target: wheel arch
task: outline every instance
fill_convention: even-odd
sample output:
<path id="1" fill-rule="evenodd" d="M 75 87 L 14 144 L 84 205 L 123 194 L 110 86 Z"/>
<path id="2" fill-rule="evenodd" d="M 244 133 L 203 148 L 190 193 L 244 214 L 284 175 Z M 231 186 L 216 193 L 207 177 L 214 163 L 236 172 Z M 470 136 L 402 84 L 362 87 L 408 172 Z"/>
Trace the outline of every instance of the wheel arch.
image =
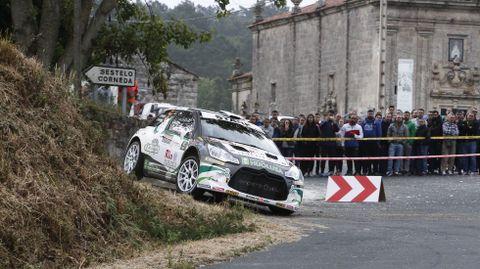
<path id="1" fill-rule="evenodd" d="M 199 151 L 196 147 L 192 146 L 185 151 L 182 157 L 182 161 L 186 158 L 190 156 L 195 156 L 200 162 L 200 155 Z"/>
<path id="2" fill-rule="evenodd" d="M 133 136 L 129 141 L 127 145 L 126 144 L 125 153 L 128 149 L 128 148 L 134 141 L 138 141 L 140 144 L 140 150 L 143 154 L 142 149 L 142 142 L 140 138 L 141 137 L 135 136 Z"/>

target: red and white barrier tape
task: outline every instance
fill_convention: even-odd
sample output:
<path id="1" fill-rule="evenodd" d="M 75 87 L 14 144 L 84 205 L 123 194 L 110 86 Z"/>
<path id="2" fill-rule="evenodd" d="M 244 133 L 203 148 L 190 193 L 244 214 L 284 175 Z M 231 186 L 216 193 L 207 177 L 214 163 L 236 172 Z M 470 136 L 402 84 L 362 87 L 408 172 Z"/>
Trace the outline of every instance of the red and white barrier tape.
<path id="1" fill-rule="evenodd" d="M 427 159 L 440 158 L 473 157 L 480 156 L 480 153 L 476 153 L 474 154 L 466 154 L 444 155 L 439 155 L 417 156 L 400 156 L 368 157 L 287 157 L 287 159 L 293 161 L 293 160 L 302 161 L 329 161 L 358 160 L 393 160 L 416 159 Z"/>

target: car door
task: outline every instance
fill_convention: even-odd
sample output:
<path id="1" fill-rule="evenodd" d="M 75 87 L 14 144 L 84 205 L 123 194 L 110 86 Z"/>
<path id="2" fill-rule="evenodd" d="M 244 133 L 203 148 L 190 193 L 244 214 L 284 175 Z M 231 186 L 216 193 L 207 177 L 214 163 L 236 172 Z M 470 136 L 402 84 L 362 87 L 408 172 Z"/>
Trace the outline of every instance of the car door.
<path id="1" fill-rule="evenodd" d="M 151 126 L 147 127 L 148 129 L 142 141 L 143 145 L 143 152 L 150 157 L 156 162 L 161 163 L 163 162 L 163 154 L 164 154 L 162 145 L 161 141 L 164 133 L 172 118 L 165 118 L 160 123 L 156 123 Z"/>
<path id="2" fill-rule="evenodd" d="M 171 172 L 175 171 L 180 164 L 182 156 L 186 149 L 193 134 L 195 127 L 196 121 L 192 112 L 188 111 L 179 111 L 175 116 L 166 129 L 162 134 L 161 141 L 161 153 L 163 154 L 161 157 L 162 161 L 160 162 L 166 167 L 167 171 Z"/>

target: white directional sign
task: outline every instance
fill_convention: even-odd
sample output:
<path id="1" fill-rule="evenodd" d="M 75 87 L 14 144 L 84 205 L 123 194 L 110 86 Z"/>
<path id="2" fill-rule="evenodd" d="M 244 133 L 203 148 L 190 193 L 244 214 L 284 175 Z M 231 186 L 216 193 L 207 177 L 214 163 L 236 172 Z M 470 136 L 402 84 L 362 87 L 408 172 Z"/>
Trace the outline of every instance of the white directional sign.
<path id="1" fill-rule="evenodd" d="M 89 79 L 92 83 L 96 84 L 118 86 L 122 86 L 133 87 L 135 83 L 135 79 L 136 73 L 135 69 L 129 68 L 123 68 L 100 66 L 92 66 L 87 70 L 85 74 Z"/>

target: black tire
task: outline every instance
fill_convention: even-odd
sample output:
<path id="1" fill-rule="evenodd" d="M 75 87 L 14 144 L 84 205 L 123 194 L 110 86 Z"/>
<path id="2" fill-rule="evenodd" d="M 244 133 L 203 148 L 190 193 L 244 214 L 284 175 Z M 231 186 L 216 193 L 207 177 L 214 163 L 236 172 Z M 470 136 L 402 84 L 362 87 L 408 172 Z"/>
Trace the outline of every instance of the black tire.
<path id="1" fill-rule="evenodd" d="M 141 152 L 141 146 L 139 141 L 135 139 L 128 147 L 126 153 L 125 151 L 124 160 L 124 171 L 126 171 L 128 175 L 129 174 L 133 173 L 136 177 L 139 180 L 143 178 L 144 176 L 144 156 Z M 126 167 L 127 158 L 130 158 L 130 161 L 133 161 L 135 158 L 135 163 L 132 170 L 130 172 Z M 138 153 L 136 157 L 129 155 L 129 154 L 135 146 L 138 151 Z"/>
<path id="2" fill-rule="evenodd" d="M 176 184 L 176 188 L 177 192 L 184 193 L 192 195 L 194 199 L 200 199 L 203 197 L 204 191 L 203 189 L 198 189 L 196 186 L 200 168 L 199 159 L 195 156 L 187 156 L 182 162 L 179 167 L 179 170 L 177 174 Z M 187 163 L 192 165 L 195 164 L 196 168 L 196 173 L 193 171 L 187 172 L 189 173 L 190 185 L 186 185 L 184 184 L 187 180 L 184 181 L 181 177 L 185 177 L 185 171 L 182 170 Z M 193 178 L 195 182 L 190 182 Z"/>
<path id="3" fill-rule="evenodd" d="M 268 206 L 271 212 L 277 215 L 284 216 L 288 216 L 294 213 L 294 211 L 289 210 L 282 208 L 277 207 L 270 205 Z"/>

